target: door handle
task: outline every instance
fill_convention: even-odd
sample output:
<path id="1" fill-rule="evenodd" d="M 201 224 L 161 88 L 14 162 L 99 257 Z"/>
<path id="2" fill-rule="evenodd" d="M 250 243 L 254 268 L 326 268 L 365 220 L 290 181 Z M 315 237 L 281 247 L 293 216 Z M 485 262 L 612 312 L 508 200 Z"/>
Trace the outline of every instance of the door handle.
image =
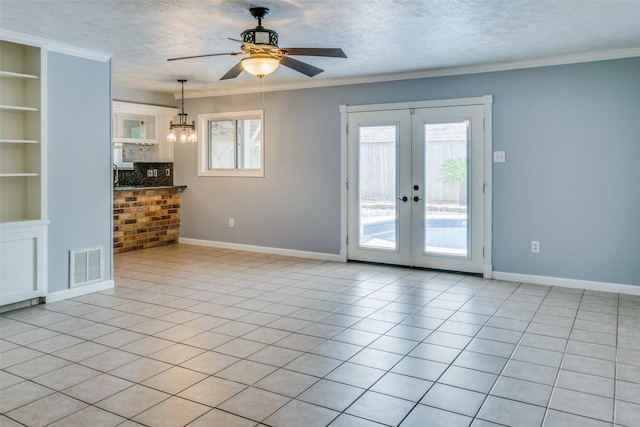
<path id="1" fill-rule="evenodd" d="M 413 198 L 414 202 L 419 202 L 417 201 L 423 200 L 417 196 L 414 196 Z"/>
<path id="2" fill-rule="evenodd" d="M 418 189 L 419 191 L 419 186 L 418 185 L 414 185 L 413 188 L 413 189 L 417 191 Z"/>
<path id="3" fill-rule="evenodd" d="M 403 198 L 398 198 L 396 199 L 400 200 L 404 202 L 407 202 L 408 201 L 408 197 L 406 196 L 401 197 Z"/>

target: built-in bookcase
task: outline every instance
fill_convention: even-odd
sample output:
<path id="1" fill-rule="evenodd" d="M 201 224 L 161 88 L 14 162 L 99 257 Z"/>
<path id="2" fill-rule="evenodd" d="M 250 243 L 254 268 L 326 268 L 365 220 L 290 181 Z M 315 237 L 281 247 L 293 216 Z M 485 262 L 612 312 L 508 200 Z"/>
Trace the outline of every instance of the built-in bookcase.
<path id="1" fill-rule="evenodd" d="M 42 186 L 42 114 L 41 107 L 42 79 L 41 48 L 2 40 L 0 44 L 0 223 L 43 219 Z"/>
<path id="2" fill-rule="evenodd" d="M 0 265 L 0 305 L 29 301 L 46 295 L 46 281 L 45 277 L 47 221 L 46 204 L 46 136 L 44 115 L 46 86 L 44 77 L 46 57 L 44 47 L 4 37 L 0 42 Z"/>

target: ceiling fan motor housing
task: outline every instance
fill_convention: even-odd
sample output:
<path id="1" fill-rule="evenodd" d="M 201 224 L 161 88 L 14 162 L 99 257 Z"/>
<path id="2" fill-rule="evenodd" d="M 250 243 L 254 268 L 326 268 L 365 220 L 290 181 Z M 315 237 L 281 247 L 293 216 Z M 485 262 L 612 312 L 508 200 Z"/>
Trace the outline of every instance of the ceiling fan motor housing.
<path id="1" fill-rule="evenodd" d="M 270 46 L 278 47 L 278 34 L 277 32 L 263 27 L 260 25 L 257 27 L 243 31 L 241 35 L 244 42 L 255 44 L 272 45 Z"/>
<path id="2" fill-rule="evenodd" d="M 270 46 L 278 47 L 278 33 L 272 30 L 264 28 L 262 25 L 262 19 L 269 14 L 269 9 L 265 7 L 252 7 L 250 10 L 251 15 L 258 20 L 258 26 L 254 28 L 243 31 L 241 35 L 244 42 L 255 44 L 272 45 Z"/>

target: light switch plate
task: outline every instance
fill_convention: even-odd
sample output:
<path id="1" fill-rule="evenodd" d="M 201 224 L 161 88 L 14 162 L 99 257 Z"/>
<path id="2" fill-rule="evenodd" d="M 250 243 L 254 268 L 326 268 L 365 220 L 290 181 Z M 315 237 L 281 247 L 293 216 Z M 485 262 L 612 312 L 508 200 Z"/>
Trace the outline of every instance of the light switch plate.
<path id="1" fill-rule="evenodd" d="M 505 151 L 494 151 L 493 154 L 493 159 L 494 163 L 505 163 L 506 161 L 506 155 Z"/>

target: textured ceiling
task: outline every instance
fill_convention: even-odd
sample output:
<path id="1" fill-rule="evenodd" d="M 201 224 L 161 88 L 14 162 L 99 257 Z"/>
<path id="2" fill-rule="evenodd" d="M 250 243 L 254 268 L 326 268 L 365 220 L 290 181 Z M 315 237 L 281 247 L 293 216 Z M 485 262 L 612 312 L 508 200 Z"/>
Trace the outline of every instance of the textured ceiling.
<path id="1" fill-rule="evenodd" d="M 188 78 L 187 91 L 215 91 L 226 92 L 255 90 L 258 79 L 245 73 L 233 80 L 219 81 L 220 77 L 238 62 L 239 57 L 223 56 L 168 62 L 169 57 L 238 51 L 238 45 L 226 37 L 239 38 L 242 31 L 257 25 L 247 9 L 251 6 L 266 6 L 272 10 L 262 25 L 278 32 L 281 47 L 341 47 L 349 58 L 295 57 L 326 71 L 312 79 L 282 66 L 264 81 L 265 86 L 277 87 L 345 81 L 362 77 L 370 79 L 385 75 L 427 72 L 433 70 L 532 60 L 615 50 L 640 50 L 640 1 L 605 1 L 555 0 L 538 1 L 506 0 L 268 0 L 255 2 L 227 0 L 0 0 L 0 28 L 27 34 L 86 49 L 112 54 L 113 85 L 169 93 L 176 93 L 178 78 Z"/>

